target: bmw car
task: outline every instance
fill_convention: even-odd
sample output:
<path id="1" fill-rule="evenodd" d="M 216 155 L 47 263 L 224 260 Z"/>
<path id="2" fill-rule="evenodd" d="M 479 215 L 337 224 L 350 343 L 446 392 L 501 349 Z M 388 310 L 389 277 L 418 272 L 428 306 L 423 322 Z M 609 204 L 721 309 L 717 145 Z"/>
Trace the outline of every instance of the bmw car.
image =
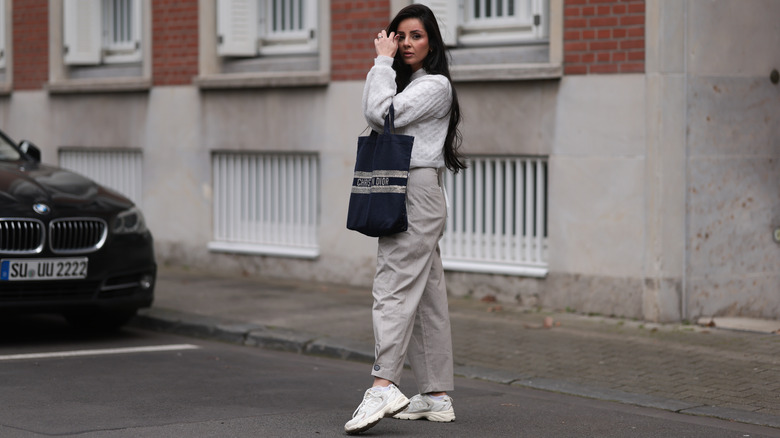
<path id="1" fill-rule="evenodd" d="M 128 322 L 140 309 L 152 305 L 156 275 L 152 235 L 146 226 L 142 213 L 129 199 L 78 174 L 57 167 L 41 164 L 41 150 L 26 140 L 18 144 L 0 131 L 0 314 L 41 313 L 61 314 L 74 326 L 87 329 L 116 329 Z"/>

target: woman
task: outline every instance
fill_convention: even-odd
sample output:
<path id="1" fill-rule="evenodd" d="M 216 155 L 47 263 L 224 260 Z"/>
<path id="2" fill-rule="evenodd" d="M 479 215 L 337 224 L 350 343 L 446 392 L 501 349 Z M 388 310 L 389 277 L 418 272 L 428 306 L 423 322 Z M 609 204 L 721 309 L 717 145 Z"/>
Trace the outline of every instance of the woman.
<path id="1" fill-rule="evenodd" d="M 387 416 L 405 419 L 427 419 L 432 421 L 449 422 L 455 419 L 451 398 L 447 394 L 454 386 L 451 334 L 445 283 L 438 243 L 443 233 L 446 217 L 445 195 L 442 186 L 442 174 L 445 166 L 455 172 L 466 167 L 457 151 L 461 138 L 457 129 L 460 118 L 457 96 L 451 84 L 446 50 L 434 15 L 425 5 L 411 5 L 401 10 L 386 29 L 381 31 L 374 41 L 377 57 L 367 77 L 362 100 L 364 114 L 372 129 L 381 132 L 391 104 L 394 108 L 396 133 L 415 136 L 407 185 L 407 207 L 408 231 L 378 239 L 377 269 L 373 289 L 374 303 L 372 311 L 375 339 L 374 385 L 365 392 L 363 400 L 344 429 L 350 434 L 365 431 Z M 408 400 L 397 387 L 406 357 L 412 367 L 420 393 Z"/>

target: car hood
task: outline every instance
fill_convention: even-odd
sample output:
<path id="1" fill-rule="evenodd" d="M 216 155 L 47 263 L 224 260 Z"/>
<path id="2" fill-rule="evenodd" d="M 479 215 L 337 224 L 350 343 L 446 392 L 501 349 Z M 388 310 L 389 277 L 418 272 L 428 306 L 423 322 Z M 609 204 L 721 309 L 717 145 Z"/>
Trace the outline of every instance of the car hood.
<path id="1" fill-rule="evenodd" d="M 73 172 L 51 166 L 23 161 L 0 162 L 0 214 L 21 213 L 27 215 L 32 212 L 32 205 L 38 203 L 46 204 L 50 208 L 52 215 L 80 213 L 112 213 L 129 208 L 134 204 L 123 196 Z"/>

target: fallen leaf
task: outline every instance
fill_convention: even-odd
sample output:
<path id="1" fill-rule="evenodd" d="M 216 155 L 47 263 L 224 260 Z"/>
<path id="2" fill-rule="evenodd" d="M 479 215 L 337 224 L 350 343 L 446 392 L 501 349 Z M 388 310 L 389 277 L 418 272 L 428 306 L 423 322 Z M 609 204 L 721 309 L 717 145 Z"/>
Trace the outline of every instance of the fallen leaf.
<path id="1" fill-rule="evenodd" d="M 495 296 L 491 295 L 486 295 L 481 298 L 482 303 L 483 302 L 496 302 L 497 300 Z"/>

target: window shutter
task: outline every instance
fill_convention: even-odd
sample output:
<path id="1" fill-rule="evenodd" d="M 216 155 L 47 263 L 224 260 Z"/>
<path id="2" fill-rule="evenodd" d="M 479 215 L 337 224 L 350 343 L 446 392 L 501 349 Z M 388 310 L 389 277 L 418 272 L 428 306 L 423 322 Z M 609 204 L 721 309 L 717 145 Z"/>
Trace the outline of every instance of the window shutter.
<path id="1" fill-rule="evenodd" d="M 258 0 L 217 0 L 217 24 L 218 44 L 217 51 L 220 56 L 253 56 L 257 54 L 258 19 Z"/>
<path id="2" fill-rule="evenodd" d="M 460 1 L 446 0 L 427 0 L 417 2 L 428 6 L 433 12 L 436 17 L 445 45 L 449 46 L 453 46 L 457 45 L 458 27 L 458 16 Z"/>
<path id="3" fill-rule="evenodd" d="M 309 46 L 314 50 L 316 50 L 318 46 L 317 42 L 318 40 L 318 9 L 317 0 L 306 0 L 304 4 L 306 17 L 305 25 L 307 25 Z"/>
<path id="4" fill-rule="evenodd" d="M 5 34 L 8 27 L 6 21 L 5 0 L 0 0 L 0 68 L 6 68 L 6 41 Z"/>
<path id="5" fill-rule="evenodd" d="M 70 0 L 63 0 L 63 16 L 64 58 L 65 64 L 74 65 L 92 65 L 100 63 L 102 43 L 101 34 L 101 8 L 102 2 L 98 1 Z"/>
<path id="6" fill-rule="evenodd" d="M 548 2 L 541 0 L 533 0 L 532 7 L 532 11 L 534 22 L 534 37 L 538 39 L 544 38 L 548 36 L 547 16 L 547 10 L 546 6 Z"/>

